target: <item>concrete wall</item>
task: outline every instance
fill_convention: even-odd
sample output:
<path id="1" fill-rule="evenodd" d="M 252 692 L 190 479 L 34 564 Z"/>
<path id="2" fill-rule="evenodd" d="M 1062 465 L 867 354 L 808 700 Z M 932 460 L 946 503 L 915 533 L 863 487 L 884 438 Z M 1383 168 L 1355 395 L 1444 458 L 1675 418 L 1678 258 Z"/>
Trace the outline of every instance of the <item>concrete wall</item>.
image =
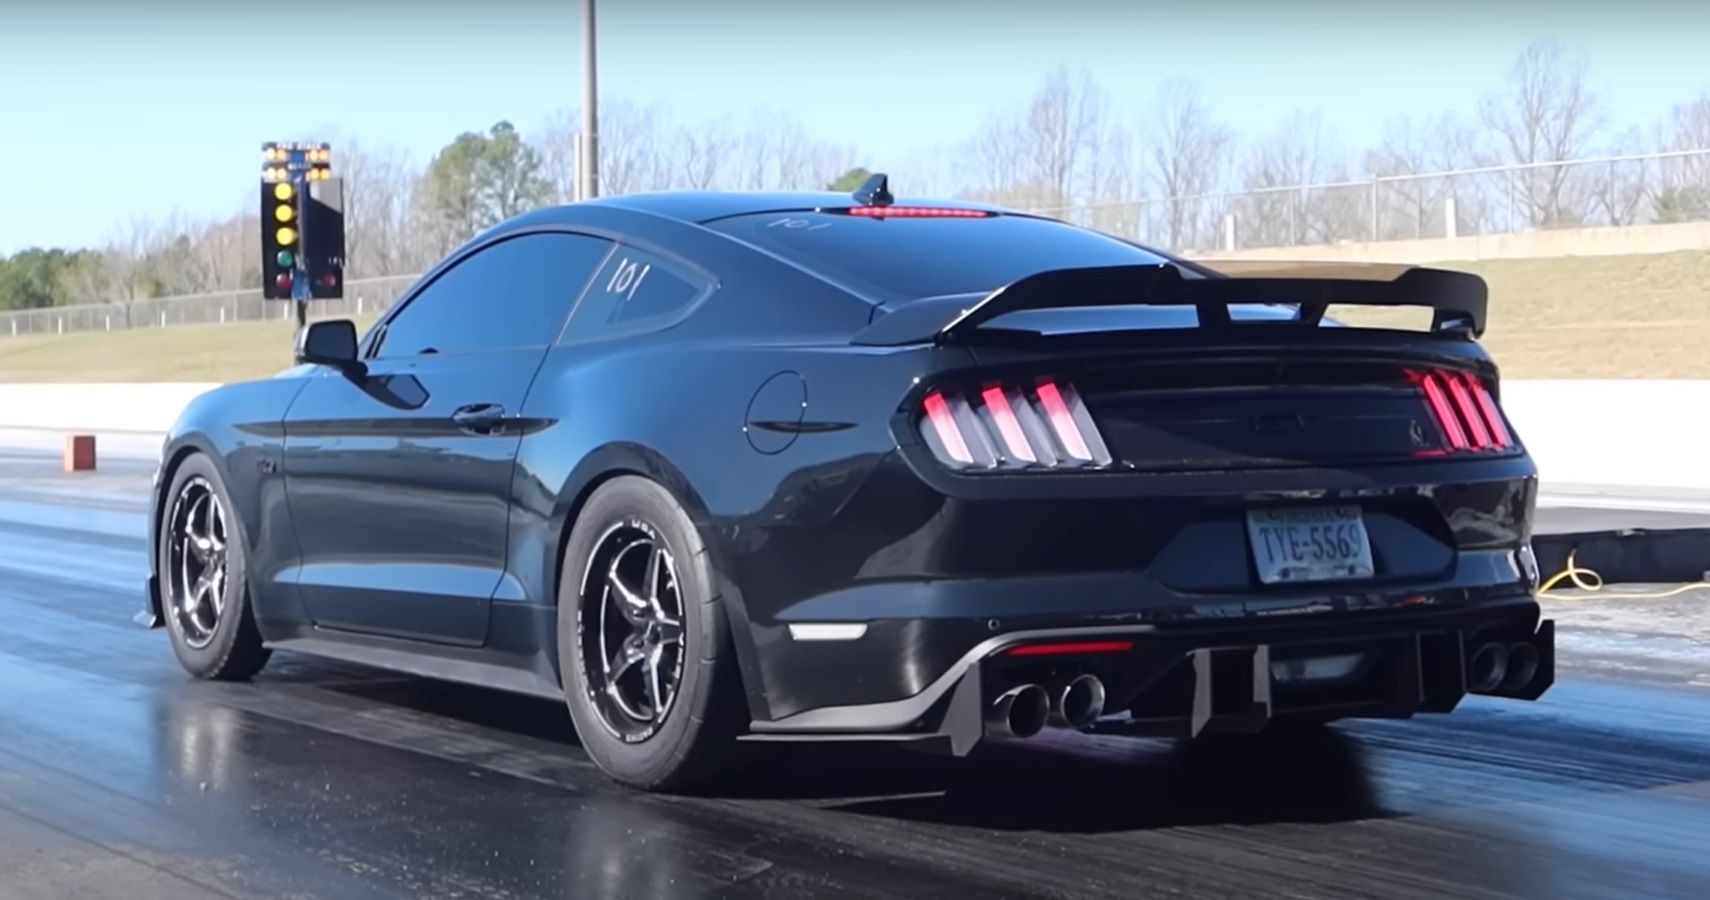
<path id="1" fill-rule="evenodd" d="M 1220 259 L 1409 263 L 1416 264 L 1449 261 L 1576 256 L 1605 256 L 1710 250 L 1710 221 L 1680 224 L 1572 229 L 1400 241 L 1365 242 L 1207 252 L 1195 254 L 1195 258 Z"/>
<path id="2" fill-rule="evenodd" d="M 1516 381 L 1503 384 L 1503 403 L 1516 428 L 1537 461 L 1545 484 L 1710 489 L 1710 467 L 1705 458 L 1710 445 L 1710 381 L 1599 380 L 1595 381 Z M 73 429 L 100 432 L 136 432 L 157 435 L 167 430 L 187 402 L 213 384 L 0 385 L 0 429 L 32 429 L 34 443 L 57 441 L 59 432 Z M 0 436 L 0 446 L 18 446 L 17 434 Z M 151 452 L 158 449 L 158 442 L 141 441 Z"/>
<path id="3" fill-rule="evenodd" d="M 164 433 L 193 397 L 219 385 L 198 383 L 27 384 L 0 384 L 0 428 L 78 429 L 111 432 Z"/>

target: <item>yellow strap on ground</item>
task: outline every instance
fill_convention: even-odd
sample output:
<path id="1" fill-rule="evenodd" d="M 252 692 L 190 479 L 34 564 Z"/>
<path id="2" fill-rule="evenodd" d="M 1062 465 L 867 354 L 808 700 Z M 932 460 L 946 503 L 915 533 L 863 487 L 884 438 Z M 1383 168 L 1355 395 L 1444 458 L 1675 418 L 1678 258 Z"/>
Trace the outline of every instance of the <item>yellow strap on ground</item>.
<path id="1" fill-rule="evenodd" d="M 1604 581 L 1594 570 L 1577 566 L 1575 559 L 1575 551 L 1569 551 L 1566 568 L 1541 584 L 1537 592 L 1538 596 L 1545 596 L 1559 583 L 1565 579 L 1572 581 L 1574 587 L 1587 592 L 1597 592 L 1603 589 Z M 1695 590 L 1710 590 L 1710 581 L 1702 581 L 1679 586 L 1666 592 L 1640 593 L 1618 593 L 1620 599 L 1661 599 L 1673 597 Z"/>

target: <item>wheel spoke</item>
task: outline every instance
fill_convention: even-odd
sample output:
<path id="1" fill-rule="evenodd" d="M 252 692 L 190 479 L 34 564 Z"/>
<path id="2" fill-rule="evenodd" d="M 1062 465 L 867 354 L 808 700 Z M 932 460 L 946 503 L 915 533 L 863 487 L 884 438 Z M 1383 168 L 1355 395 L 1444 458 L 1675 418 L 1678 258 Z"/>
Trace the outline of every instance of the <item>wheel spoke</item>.
<path id="1" fill-rule="evenodd" d="M 644 595 L 651 611 L 657 613 L 660 593 L 660 588 L 659 584 L 663 558 L 663 549 L 655 542 L 649 548 L 649 552 L 644 583 Z"/>
<path id="2" fill-rule="evenodd" d="M 647 599 L 635 591 L 624 582 L 618 570 L 615 559 L 607 577 L 607 583 L 611 593 L 616 599 L 616 605 L 625 620 L 633 626 L 643 625 L 650 617 L 651 607 Z"/>
<path id="3" fill-rule="evenodd" d="M 212 552 L 223 553 L 226 546 L 226 533 L 224 513 L 222 505 L 210 493 L 209 508 L 209 528 L 206 536 Z"/>
<path id="4" fill-rule="evenodd" d="M 208 578 L 209 588 L 209 596 L 216 620 L 224 612 L 224 597 L 226 585 L 226 571 L 225 562 L 221 560 Z"/>
<path id="5" fill-rule="evenodd" d="M 659 637 L 657 642 L 661 645 L 681 645 L 683 641 L 683 627 L 680 620 L 665 618 L 660 618 L 657 623 Z"/>
<path id="6" fill-rule="evenodd" d="M 608 690 L 617 691 L 617 683 L 634 665 L 643 661 L 647 657 L 633 639 L 627 639 L 607 663 L 605 676 L 608 683 Z"/>
<path id="7" fill-rule="evenodd" d="M 663 719 L 664 705 L 663 693 L 661 689 L 659 668 L 663 653 L 662 647 L 656 646 L 646 656 L 646 690 L 650 708 L 650 717 L 654 722 Z"/>
<path id="8" fill-rule="evenodd" d="M 207 494 L 194 499 L 184 511 L 181 538 L 188 555 L 204 565 L 211 559 L 212 543 L 200 529 L 200 521 L 204 515 L 204 510 L 208 503 Z"/>

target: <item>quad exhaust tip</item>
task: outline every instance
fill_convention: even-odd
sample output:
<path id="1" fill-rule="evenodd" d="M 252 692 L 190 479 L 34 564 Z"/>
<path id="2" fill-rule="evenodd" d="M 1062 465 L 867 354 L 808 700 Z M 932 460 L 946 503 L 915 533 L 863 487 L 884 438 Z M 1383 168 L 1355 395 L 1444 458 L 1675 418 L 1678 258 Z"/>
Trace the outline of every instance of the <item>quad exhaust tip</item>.
<path id="1" fill-rule="evenodd" d="M 1468 663 L 1467 676 L 1468 689 L 1475 693 L 1487 693 L 1495 690 L 1502 686 L 1507 678 L 1510 654 L 1508 645 L 1492 642 L 1486 642 L 1475 649 Z M 1534 655 L 1534 670 L 1536 662 Z"/>
<path id="2" fill-rule="evenodd" d="M 1467 670 L 1467 689 L 1473 693 L 1516 692 L 1524 689 L 1536 678 L 1540 667 L 1540 656 L 1537 648 L 1528 642 L 1486 642 L 1476 648 L 1469 660 Z"/>
<path id="3" fill-rule="evenodd" d="M 1520 690 L 1530 683 L 1537 675 L 1540 661 L 1537 649 L 1529 643 L 1518 642 L 1507 644 L 1507 658 L 1506 671 L 1500 684 L 1501 689 L 1512 691 Z"/>
<path id="4" fill-rule="evenodd" d="M 1104 686 L 1098 678 L 1090 674 L 1083 674 L 1067 682 L 1057 690 L 1050 721 L 1054 726 L 1083 729 L 1095 723 L 1102 714 L 1106 695 Z"/>
<path id="5" fill-rule="evenodd" d="M 1045 688 L 1035 684 L 1026 684 L 1011 688 L 998 697 L 987 709 L 986 726 L 988 734 L 999 737 L 1027 738 L 1038 734 L 1044 727 L 1050 715 L 1052 702 Z"/>

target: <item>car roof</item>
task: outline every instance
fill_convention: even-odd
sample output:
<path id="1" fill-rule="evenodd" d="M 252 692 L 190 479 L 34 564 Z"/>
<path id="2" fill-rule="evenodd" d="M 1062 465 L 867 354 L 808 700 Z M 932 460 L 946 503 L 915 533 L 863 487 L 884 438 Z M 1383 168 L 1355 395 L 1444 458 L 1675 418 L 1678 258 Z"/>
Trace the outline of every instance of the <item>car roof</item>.
<path id="1" fill-rule="evenodd" d="M 698 224 L 735 216 L 787 211 L 798 211 L 826 207 L 841 208 L 861 205 L 849 193 L 798 191 L 661 191 L 617 195 L 537 210 L 518 218 L 534 224 L 574 224 L 579 211 L 601 208 L 623 209 Z M 942 208 L 980 210 L 1003 214 L 1015 214 L 1015 210 L 963 201 L 897 197 L 892 206 L 928 206 Z"/>

